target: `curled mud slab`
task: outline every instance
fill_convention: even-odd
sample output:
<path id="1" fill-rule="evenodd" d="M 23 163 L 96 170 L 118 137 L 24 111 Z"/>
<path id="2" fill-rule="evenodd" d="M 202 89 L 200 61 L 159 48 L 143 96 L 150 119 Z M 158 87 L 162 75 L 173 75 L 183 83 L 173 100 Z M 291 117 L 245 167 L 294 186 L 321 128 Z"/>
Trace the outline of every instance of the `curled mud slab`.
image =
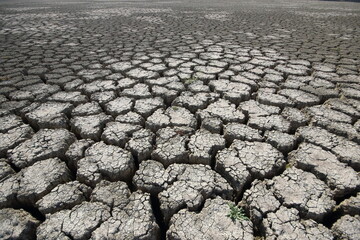
<path id="1" fill-rule="evenodd" d="M 183 1 L 62 1 L 38 0 L 30 2 L 18 0 L 0 2 L 0 174 L 0 239 L 62 239 L 66 240 L 145 239 L 155 240 L 162 239 L 360 239 L 360 27 L 360 3 L 348 1 L 305 0 L 300 3 L 291 0 L 268 1 Z"/>

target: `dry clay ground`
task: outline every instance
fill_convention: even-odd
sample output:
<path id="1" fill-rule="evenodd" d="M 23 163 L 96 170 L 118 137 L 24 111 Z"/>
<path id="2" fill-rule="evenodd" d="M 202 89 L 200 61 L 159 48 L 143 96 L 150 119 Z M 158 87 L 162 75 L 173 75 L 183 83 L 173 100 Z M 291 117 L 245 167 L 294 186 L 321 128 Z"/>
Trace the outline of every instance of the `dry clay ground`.
<path id="1" fill-rule="evenodd" d="M 39 2 L 1 1 L 0 6 L 0 225 L 0 239 L 62 239 L 66 240 L 101 239 L 360 239 L 360 119 L 360 3 L 301 1 L 215 1 L 185 1 L 117 1 L 69 2 L 53 1 Z M 244 209 L 247 218 L 241 216 L 240 209 Z"/>

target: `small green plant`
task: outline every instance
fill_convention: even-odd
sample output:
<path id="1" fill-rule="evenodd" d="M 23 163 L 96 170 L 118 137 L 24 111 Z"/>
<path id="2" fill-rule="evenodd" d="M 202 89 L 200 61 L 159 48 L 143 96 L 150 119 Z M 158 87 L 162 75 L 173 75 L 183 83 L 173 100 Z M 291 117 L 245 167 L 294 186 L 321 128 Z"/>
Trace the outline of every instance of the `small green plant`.
<path id="1" fill-rule="evenodd" d="M 188 85 L 189 85 L 199 80 L 198 79 L 197 77 L 193 77 L 191 78 L 190 78 L 186 80 L 185 79 L 185 84 Z"/>
<path id="2" fill-rule="evenodd" d="M 288 169 L 293 167 L 293 163 L 287 163 L 285 168 Z"/>
<path id="3" fill-rule="evenodd" d="M 227 215 L 234 223 L 236 220 L 240 221 L 244 221 L 242 220 L 248 221 L 249 219 L 245 214 L 243 208 L 235 206 L 234 204 L 228 204 L 230 211 L 228 215 Z"/>

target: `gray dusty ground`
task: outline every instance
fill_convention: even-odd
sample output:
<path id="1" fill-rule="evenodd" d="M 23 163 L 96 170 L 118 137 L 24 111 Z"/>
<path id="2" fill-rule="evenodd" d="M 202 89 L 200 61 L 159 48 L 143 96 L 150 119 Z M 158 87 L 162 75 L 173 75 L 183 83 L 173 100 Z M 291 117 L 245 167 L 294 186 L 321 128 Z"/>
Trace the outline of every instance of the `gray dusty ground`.
<path id="1" fill-rule="evenodd" d="M 153 1 L 11 1 L 0 1 L 0 239 L 55 239 L 72 240 L 95 239 L 327 239 L 360 239 L 360 3 L 328 1 L 255 0 L 193 1 L 175 0 Z"/>

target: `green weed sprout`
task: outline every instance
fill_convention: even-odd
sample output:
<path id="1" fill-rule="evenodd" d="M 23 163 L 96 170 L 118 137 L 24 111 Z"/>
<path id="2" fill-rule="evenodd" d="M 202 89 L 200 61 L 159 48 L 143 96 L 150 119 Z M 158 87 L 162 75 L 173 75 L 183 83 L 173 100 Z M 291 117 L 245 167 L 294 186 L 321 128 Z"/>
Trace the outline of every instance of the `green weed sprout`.
<path id="1" fill-rule="evenodd" d="M 234 223 L 236 220 L 241 221 L 248 221 L 249 219 L 245 214 L 243 208 L 235 206 L 234 204 L 228 204 L 230 211 L 228 215 L 226 216 L 229 217 Z"/>
<path id="2" fill-rule="evenodd" d="M 187 85 L 189 85 L 199 80 L 198 79 L 197 77 L 193 77 L 188 79 L 185 81 L 186 86 Z"/>

